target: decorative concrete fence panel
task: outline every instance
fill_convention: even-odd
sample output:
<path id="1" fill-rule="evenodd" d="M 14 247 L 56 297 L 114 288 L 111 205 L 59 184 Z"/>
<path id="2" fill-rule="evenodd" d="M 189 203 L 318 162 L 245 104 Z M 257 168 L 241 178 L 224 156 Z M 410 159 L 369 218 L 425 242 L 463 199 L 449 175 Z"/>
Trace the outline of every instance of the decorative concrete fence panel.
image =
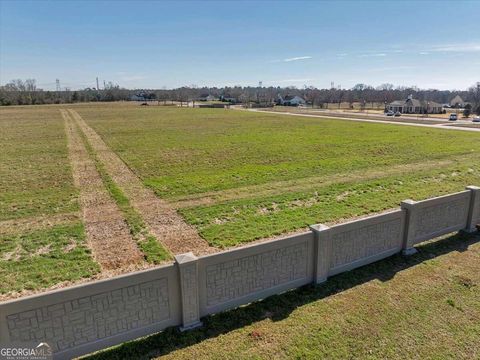
<path id="1" fill-rule="evenodd" d="M 181 323 L 178 278 L 178 270 L 173 263 L 172 265 L 96 282 L 2 303 L 0 307 L 0 338 L 2 343 L 48 342 L 57 358 L 67 359 L 156 332 Z"/>
<path id="2" fill-rule="evenodd" d="M 416 244 L 442 235 L 467 228 L 469 214 L 471 201 L 471 191 L 467 190 L 461 192 L 417 202 L 412 200 L 407 200 L 402 203 L 402 208 L 407 210 L 408 231 L 406 232 L 405 245 L 407 252 Z"/>
<path id="3" fill-rule="evenodd" d="M 67 359 L 160 331 L 167 327 L 181 325 L 181 331 L 201 326 L 201 317 L 236 307 L 314 282 L 321 283 L 331 276 L 380 260 L 403 250 L 405 254 L 413 254 L 415 244 L 458 230 L 473 231 L 480 222 L 480 188 L 471 186 L 466 191 L 418 202 L 405 200 L 400 209 L 329 227 L 321 224 L 312 226 L 309 232 L 237 248 L 197 258 L 193 253 L 177 255 L 175 263 L 149 270 L 0 303 L 0 344 L 46 342 L 53 348 L 55 358 Z"/>
<path id="4" fill-rule="evenodd" d="M 317 284 L 325 281 L 327 277 L 353 269 L 390 256 L 402 250 L 406 213 L 403 209 L 391 212 L 385 213 L 329 227 L 321 224 L 312 226 L 312 230 L 316 233 L 318 244 L 318 260 L 316 278 Z"/>
<path id="5" fill-rule="evenodd" d="M 222 311 L 292 289 L 312 282 L 314 270 L 314 235 L 310 232 L 302 234 L 241 248 L 199 258 L 199 282 L 200 310 L 201 316 Z"/>

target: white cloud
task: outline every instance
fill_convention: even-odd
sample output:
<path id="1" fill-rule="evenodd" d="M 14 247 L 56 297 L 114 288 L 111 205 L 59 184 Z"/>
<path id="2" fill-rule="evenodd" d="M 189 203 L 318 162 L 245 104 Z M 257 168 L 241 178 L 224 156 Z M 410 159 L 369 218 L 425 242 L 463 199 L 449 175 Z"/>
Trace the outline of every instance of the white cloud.
<path id="1" fill-rule="evenodd" d="M 310 59 L 313 57 L 311 56 L 299 56 L 301 57 L 296 57 L 283 59 L 284 62 L 289 62 L 303 60 Z"/>
<path id="2" fill-rule="evenodd" d="M 443 45 L 435 46 L 430 49 L 430 51 L 443 52 L 480 52 L 480 43 L 469 43 L 467 44 L 461 44 Z"/>
<path id="3" fill-rule="evenodd" d="M 421 51 L 423 52 L 419 52 L 420 55 L 429 55 L 429 52 Z"/>
<path id="4" fill-rule="evenodd" d="M 385 53 L 374 53 L 370 54 L 363 54 L 357 56 L 359 57 L 363 57 L 361 58 L 368 57 L 385 57 L 388 55 Z"/>

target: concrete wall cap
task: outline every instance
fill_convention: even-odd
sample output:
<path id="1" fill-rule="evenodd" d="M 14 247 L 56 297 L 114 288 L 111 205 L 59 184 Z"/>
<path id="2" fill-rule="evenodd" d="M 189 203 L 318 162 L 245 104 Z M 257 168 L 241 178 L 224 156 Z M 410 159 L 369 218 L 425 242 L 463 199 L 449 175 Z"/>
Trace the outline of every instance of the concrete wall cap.
<path id="1" fill-rule="evenodd" d="M 326 225 L 322 224 L 317 224 L 309 226 L 310 230 L 316 233 L 330 229 L 330 227 Z"/>
<path id="2" fill-rule="evenodd" d="M 175 260 L 179 265 L 190 262 L 195 261 L 198 259 L 192 252 L 189 252 L 187 253 L 175 255 Z"/>
<path id="3" fill-rule="evenodd" d="M 403 201 L 402 201 L 400 205 L 401 205 L 402 208 L 410 208 L 414 206 L 416 203 L 417 205 L 417 201 L 415 201 L 411 199 L 407 199 Z"/>

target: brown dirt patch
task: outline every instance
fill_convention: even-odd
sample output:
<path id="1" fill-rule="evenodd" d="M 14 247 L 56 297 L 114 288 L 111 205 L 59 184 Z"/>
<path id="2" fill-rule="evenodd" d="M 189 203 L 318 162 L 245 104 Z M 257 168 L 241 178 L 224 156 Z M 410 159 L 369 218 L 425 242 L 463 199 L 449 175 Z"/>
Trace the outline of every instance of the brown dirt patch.
<path id="1" fill-rule="evenodd" d="M 54 215 L 34 217 L 0 221 L 0 235 L 16 234 L 21 233 L 25 233 L 58 225 L 64 225 L 71 224 L 79 220 L 82 214 L 73 212 L 75 213 L 66 213 Z"/>
<path id="2" fill-rule="evenodd" d="M 70 160 L 72 164 L 74 182 L 76 187 L 80 190 L 80 204 L 82 209 L 83 219 L 86 228 L 87 242 L 92 251 L 95 260 L 100 264 L 102 268 L 111 270 L 125 267 L 129 265 L 136 264 L 143 267 L 143 255 L 137 247 L 135 240 L 131 236 L 129 229 L 120 210 L 108 193 L 97 170 L 84 145 L 78 130 L 73 120 L 65 109 L 60 111 L 65 120 L 65 127 L 67 135 Z"/>
<path id="3" fill-rule="evenodd" d="M 88 139 L 88 140 L 111 177 L 129 199 L 132 205 L 140 214 L 150 230 L 160 242 L 174 254 L 178 254 L 191 251 L 198 255 L 214 252 L 216 249 L 209 246 L 207 242 L 199 236 L 195 228 L 186 223 L 173 207 L 166 202 L 160 199 L 149 189 L 145 187 L 141 181 L 131 169 L 121 160 L 119 156 L 110 149 L 103 140 L 84 120 L 76 111 L 69 109 L 70 113 Z"/>

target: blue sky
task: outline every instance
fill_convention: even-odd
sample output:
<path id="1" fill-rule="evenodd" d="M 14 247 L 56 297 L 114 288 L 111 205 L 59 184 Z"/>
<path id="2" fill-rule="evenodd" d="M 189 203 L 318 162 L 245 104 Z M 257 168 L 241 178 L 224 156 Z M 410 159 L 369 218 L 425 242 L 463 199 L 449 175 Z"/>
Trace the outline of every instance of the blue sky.
<path id="1" fill-rule="evenodd" d="M 131 88 L 169 88 L 192 84 L 212 86 L 255 85 L 262 80 L 264 85 L 329 87 L 332 81 L 346 88 L 361 83 L 376 85 L 387 82 L 397 85 L 415 85 L 423 88 L 464 89 L 480 80 L 480 30 L 479 25 L 480 1 L 461 2 L 435 1 L 373 1 L 369 2 L 353 1 L 319 2 L 281 1 L 249 2 L 245 1 L 175 1 L 0 1 L 0 84 L 16 78 L 35 78 L 39 86 L 46 89 L 55 89 L 55 78 L 60 79 L 62 87 L 81 88 L 95 85 L 95 77 Z"/>

